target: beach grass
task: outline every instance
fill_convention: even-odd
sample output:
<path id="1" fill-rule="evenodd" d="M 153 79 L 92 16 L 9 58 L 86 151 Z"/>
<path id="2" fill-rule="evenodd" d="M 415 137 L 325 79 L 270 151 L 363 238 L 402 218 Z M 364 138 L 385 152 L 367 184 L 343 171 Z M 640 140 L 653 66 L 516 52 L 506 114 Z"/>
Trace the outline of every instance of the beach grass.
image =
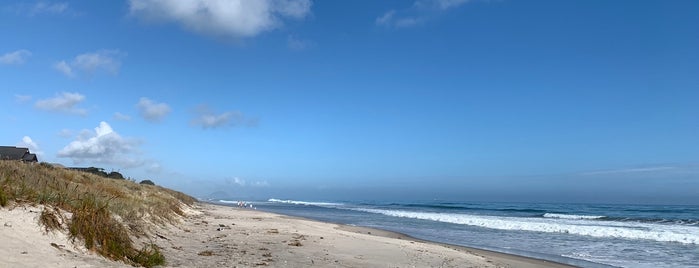
<path id="1" fill-rule="evenodd" d="M 155 185 L 139 184 L 133 181 L 120 179 L 111 179 L 89 173 L 61 168 L 46 164 L 34 164 L 11 161 L 0 161 L 0 206 L 7 207 L 22 205 L 43 205 L 43 210 L 39 217 L 39 224 L 48 232 L 65 231 L 73 242 L 80 241 L 86 248 L 110 259 L 122 261 L 137 266 L 150 267 L 166 263 L 164 257 L 153 243 L 147 243 L 141 248 L 134 245 L 134 238 L 146 237 L 150 228 L 156 225 L 174 224 L 184 215 L 183 206 L 192 205 L 196 200 L 186 194 Z"/>

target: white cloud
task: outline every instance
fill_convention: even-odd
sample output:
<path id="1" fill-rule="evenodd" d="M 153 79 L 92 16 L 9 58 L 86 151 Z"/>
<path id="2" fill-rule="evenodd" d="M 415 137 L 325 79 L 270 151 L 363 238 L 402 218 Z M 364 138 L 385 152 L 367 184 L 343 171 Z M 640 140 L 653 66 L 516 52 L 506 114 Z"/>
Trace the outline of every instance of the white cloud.
<path id="1" fill-rule="evenodd" d="M 631 168 L 621 169 L 607 170 L 588 172 L 583 173 L 580 175 L 596 175 L 617 174 L 640 173 L 655 172 L 673 170 L 677 167 L 667 166 L 658 166 L 656 167 L 647 167 Z"/>
<path id="2" fill-rule="evenodd" d="M 6 10 L 14 12 L 19 15 L 22 15 L 31 17 L 39 15 L 77 15 L 77 12 L 71 8 L 69 4 L 65 2 L 47 1 L 35 1 L 31 2 L 27 0 L 24 1 L 17 1 L 16 0 L 17 4 L 8 6 Z"/>
<path id="3" fill-rule="evenodd" d="M 30 51 L 23 49 L 15 51 L 9 52 L 1 56 L 0 57 L 0 63 L 5 64 L 21 64 L 25 63 L 26 59 L 32 55 Z"/>
<path id="4" fill-rule="evenodd" d="M 131 14 L 150 20 L 161 21 L 173 21 L 182 25 L 187 29 L 194 32 L 212 35 L 237 38 L 252 37 L 262 32 L 271 30 L 282 26 L 282 18 L 302 19 L 309 14 L 312 4 L 311 0 L 187 0 L 172 1 L 166 0 L 129 0 Z"/>
<path id="5" fill-rule="evenodd" d="M 69 62 L 63 60 L 55 63 L 53 67 L 60 72 L 69 77 L 75 77 L 77 73 L 74 71 L 78 70 L 88 74 L 94 74 L 99 72 L 103 72 L 114 75 L 118 74 L 121 64 L 120 59 L 125 55 L 117 50 L 99 50 L 99 51 L 81 54 L 76 56 Z"/>
<path id="6" fill-rule="evenodd" d="M 35 154 L 39 156 L 43 156 L 44 152 L 40 149 L 39 145 L 28 136 L 24 136 L 21 141 L 16 146 L 21 147 L 28 148 L 30 152 Z"/>
<path id="7" fill-rule="evenodd" d="M 236 185 L 240 187 L 247 187 L 245 186 L 254 187 L 266 187 L 270 185 L 267 181 L 264 180 L 260 181 L 253 181 L 249 182 L 243 179 L 236 177 L 232 177 L 234 178 L 227 178 L 224 180 L 227 184 Z"/>
<path id="8" fill-rule="evenodd" d="M 232 111 L 224 112 L 219 114 L 215 113 L 208 108 L 208 106 L 202 105 L 197 110 L 197 115 L 191 122 L 193 125 L 200 126 L 205 129 L 210 128 L 230 127 L 241 126 L 252 126 L 256 124 L 256 120 L 247 118 L 244 115 L 244 114 L 238 111 Z"/>
<path id="9" fill-rule="evenodd" d="M 146 171 L 150 173 L 161 173 L 163 170 L 163 168 L 161 164 L 156 162 L 152 162 L 146 167 Z"/>
<path id="10" fill-rule="evenodd" d="M 459 7 L 467 3 L 472 2 L 472 0 L 416 0 L 411 7 L 401 10 L 389 10 L 375 20 L 376 25 L 391 28 L 402 28 L 409 27 L 421 24 L 433 17 L 447 10 Z"/>
<path id="11" fill-rule="evenodd" d="M 42 1 L 36 3 L 29 8 L 29 15 L 46 14 L 60 14 L 69 11 L 69 7 L 68 3 L 49 3 Z"/>
<path id="12" fill-rule="evenodd" d="M 65 61 L 61 61 L 59 62 L 58 62 L 53 65 L 54 69 L 58 70 L 60 72 L 69 77 L 73 77 L 75 76 L 69 64 Z"/>
<path id="13" fill-rule="evenodd" d="M 32 98 L 32 96 L 30 95 L 25 95 L 15 94 L 15 98 L 16 102 L 21 103 L 25 103 L 31 100 Z"/>
<path id="14" fill-rule="evenodd" d="M 137 104 L 137 107 L 139 111 L 141 116 L 146 120 L 150 122 L 158 122 L 162 120 L 165 116 L 171 112 L 171 108 L 165 103 L 158 103 L 142 96 Z"/>
<path id="15" fill-rule="evenodd" d="M 115 120 L 122 121 L 127 121 L 131 120 L 131 117 L 127 115 L 125 115 L 119 112 L 115 112 L 113 117 Z"/>
<path id="16" fill-rule="evenodd" d="M 111 127 L 107 122 L 102 121 L 94 130 L 94 132 L 88 130 L 90 135 L 86 137 L 82 135 L 75 140 L 71 142 L 58 152 L 58 157 L 72 159 L 76 164 L 87 163 L 95 163 L 116 165 L 124 168 L 135 167 L 143 165 L 146 162 L 138 158 L 138 147 L 139 143 L 135 140 L 122 137 L 116 132 Z"/>
<path id="17" fill-rule="evenodd" d="M 52 98 L 39 100 L 35 103 L 35 107 L 39 109 L 48 111 L 70 113 L 70 114 L 87 115 L 87 110 L 82 108 L 75 107 L 80 103 L 85 100 L 85 96 L 78 93 L 63 92 Z"/>
<path id="18" fill-rule="evenodd" d="M 313 43 L 309 41 L 301 39 L 295 36 L 291 35 L 289 35 L 287 39 L 287 45 L 290 49 L 295 50 L 303 50 L 313 46 Z"/>
<path id="19" fill-rule="evenodd" d="M 62 129 L 56 134 L 60 137 L 65 138 L 71 138 L 69 137 L 73 136 L 73 131 L 68 129 Z"/>
<path id="20" fill-rule="evenodd" d="M 414 6 L 418 8 L 435 8 L 440 10 L 444 10 L 452 8 L 458 7 L 471 1 L 472 0 L 416 0 L 418 1 L 414 2 Z"/>

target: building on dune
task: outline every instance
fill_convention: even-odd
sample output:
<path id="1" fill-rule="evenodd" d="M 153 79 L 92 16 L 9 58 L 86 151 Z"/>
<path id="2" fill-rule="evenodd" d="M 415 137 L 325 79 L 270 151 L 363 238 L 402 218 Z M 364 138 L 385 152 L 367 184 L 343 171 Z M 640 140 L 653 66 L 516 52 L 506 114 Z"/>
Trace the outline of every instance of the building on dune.
<path id="1" fill-rule="evenodd" d="M 30 152 L 28 148 L 8 146 L 0 146 L 0 160 L 15 160 L 25 162 L 38 162 L 37 155 Z"/>

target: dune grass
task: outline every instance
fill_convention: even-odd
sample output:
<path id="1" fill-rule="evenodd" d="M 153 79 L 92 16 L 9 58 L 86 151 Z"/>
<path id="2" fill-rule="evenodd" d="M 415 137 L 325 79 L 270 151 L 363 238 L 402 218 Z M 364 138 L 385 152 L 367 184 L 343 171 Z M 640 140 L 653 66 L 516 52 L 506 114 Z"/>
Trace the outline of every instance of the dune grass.
<path id="1" fill-rule="evenodd" d="M 144 237 L 152 225 L 174 223 L 184 214 L 182 205 L 191 205 L 197 200 L 180 192 L 154 185 L 145 185 L 126 180 L 109 179 L 88 173 L 53 167 L 47 164 L 30 164 L 12 161 L 0 161 L 0 206 L 10 206 L 22 204 L 40 204 L 45 206 L 39 217 L 39 224 L 43 226 L 46 232 L 61 230 L 67 231 L 71 240 L 84 242 L 85 247 L 110 259 L 123 261 L 132 265 L 150 267 L 164 264 L 165 260 L 157 247 L 151 243 L 140 249 L 135 248 L 132 238 Z"/>

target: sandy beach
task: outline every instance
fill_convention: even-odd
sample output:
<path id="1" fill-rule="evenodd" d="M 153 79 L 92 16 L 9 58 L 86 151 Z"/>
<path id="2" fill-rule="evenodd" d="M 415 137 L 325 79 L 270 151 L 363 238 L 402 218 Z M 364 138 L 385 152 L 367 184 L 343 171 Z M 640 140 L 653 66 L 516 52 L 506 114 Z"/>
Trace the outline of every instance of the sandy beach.
<path id="1" fill-rule="evenodd" d="M 570 267 L 561 264 L 500 253 L 421 241 L 401 234 L 373 229 L 313 221 L 253 210 L 198 203 L 179 224 L 153 228 L 151 239 L 161 248 L 167 260 L 166 267 L 258 267 L 262 266 L 277 267 Z M 18 207 L 11 210 L 4 208 L 0 210 L 0 220 L 6 226 L 0 226 L 0 238 L 3 242 L 0 246 L 0 267 L 128 267 L 122 263 L 110 261 L 72 245 L 62 233 L 45 233 L 36 222 L 39 209 L 35 207 Z"/>

